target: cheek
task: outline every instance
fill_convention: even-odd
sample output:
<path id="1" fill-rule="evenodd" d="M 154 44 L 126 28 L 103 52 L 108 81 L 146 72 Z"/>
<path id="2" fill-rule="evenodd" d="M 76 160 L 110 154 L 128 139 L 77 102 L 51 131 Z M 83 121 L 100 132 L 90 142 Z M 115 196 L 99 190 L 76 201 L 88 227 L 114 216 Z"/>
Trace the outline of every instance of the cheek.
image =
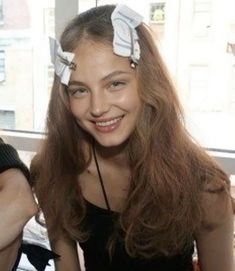
<path id="1" fill-rule="evenodd" d="M 139 111 L 139 109 L 141 106 L 141 101 L 136 89 L 135 88 L 131 88 L 125 92 L 120 96 L 118 101 L 117 102 L 121 105 L 128 111 L 130 110 L 131 111 L 135 110 Z"/>
<path id="2" fill-rule="evenodd" d="M 136 92 L 135 94 L 131 93 L 131 94 L 128 98 L 127 96 L 126 103 L 129 107 L 131 111 L 132 110 L 138 112 L 140 111 L 141 105 L 141 101 L 139 96 Z"/>
<path id="3" fill-rule="evenodd" d="M 84 113 L 85 110 L 83 105 L 77 101 L 75 100 L 71 100 L 70 103 L 70 107 L 71 111 L 75 118 L 80 119 Z"/>

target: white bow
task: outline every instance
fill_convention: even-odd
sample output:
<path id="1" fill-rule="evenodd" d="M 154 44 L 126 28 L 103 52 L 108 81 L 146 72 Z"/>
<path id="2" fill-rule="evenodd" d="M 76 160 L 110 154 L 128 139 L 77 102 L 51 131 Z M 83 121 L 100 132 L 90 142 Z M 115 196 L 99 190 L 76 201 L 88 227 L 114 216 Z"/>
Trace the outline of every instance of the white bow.
<path id="1" fill-rule="evenodd" d="M 112 23 L 114 31 L 113 48 L 115 54 L 126 57 L 130 57 L 136 64 L 140 57 L 140 47 L 138 41 L 138 35 L 135 29 L 142 21 L 143 17 L 125 5 L 117 5 L 113 12 L 111 16 Z"/>
<path id="2" fill-rule="evenodd" d="M 68 85 L 69 79 L 70 81 L 71 72 L 76 69 L 76 64 L 72 61 L 74 58 L 75 54 L 70 52 L 64 52 L 61 47 L 58 41 L 50 37 L 50 46 L 51 62 L 54 64 L 55 72 L 60 78 L 62 84 Z"/>

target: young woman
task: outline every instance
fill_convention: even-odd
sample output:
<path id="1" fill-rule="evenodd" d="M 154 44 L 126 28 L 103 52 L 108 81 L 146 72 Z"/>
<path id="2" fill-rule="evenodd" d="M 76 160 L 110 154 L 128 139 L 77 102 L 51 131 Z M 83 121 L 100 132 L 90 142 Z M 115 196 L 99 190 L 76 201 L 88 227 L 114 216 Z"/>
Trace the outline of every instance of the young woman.
<path id="1" fill-rule="evenodd" d="M 201 271 L 233 271 L 233 216 L 228 177 L 204 150 L 195 143 L 188 133 L 184 125 L 182 111 L 174 87 L 148 28 L 141 20 L 140 16 L 125 6 L 106 5 L 94 8 L 74 18 L 64 31 L 60 40 L 61 44 L 52 43 L 52 52 L 56 74 L 49 104 L 47 123 L 47 135 L 43 145 L 32 164 L 32 172 L 35 182 L 35 187 L 40 206 L 45 215 L 51 243 L 56 253 L 60 254 L 60 259 L 56 261 L 56 270 L 80 270 L 76 247 L 78 241 L 83 250 L 86 270 L 171 271 L 175 270 L 186 271 L 193 270 L 192 255 L 196 243 Z"/>

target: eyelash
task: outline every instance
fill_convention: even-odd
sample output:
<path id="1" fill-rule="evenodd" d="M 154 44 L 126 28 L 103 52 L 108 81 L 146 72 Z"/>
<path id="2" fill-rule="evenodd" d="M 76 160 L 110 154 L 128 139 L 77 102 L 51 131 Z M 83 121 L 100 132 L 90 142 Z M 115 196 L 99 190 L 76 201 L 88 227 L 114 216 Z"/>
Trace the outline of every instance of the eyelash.
<path id="1" fill-rule="evenodd" d="M 119 80 L 115 81 L 112 81 L 110 85 L 110 87 L 117 88 L 121 87 L 127 84 L 125 83 L 127 82 L 121 81 L 117 81 Z"/>
<path id="2" fill-rule="evenodd" d="M 77 88 L 75 89 L 69 89 L 69 95 L 71 96 L 75 96 L 76 94 L 81 95 L 83 94 L 88 90 L 84 88 Z"/>

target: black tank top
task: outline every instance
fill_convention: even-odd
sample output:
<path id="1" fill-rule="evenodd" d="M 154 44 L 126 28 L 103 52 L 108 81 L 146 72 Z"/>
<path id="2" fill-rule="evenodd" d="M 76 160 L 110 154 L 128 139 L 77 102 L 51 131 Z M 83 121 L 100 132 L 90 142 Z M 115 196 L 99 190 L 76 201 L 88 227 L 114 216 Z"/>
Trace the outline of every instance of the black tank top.
<path id="1" fill-rule="evenodd" d="M 118 218 L 118 213 L 96 206 L 86 201 L 87 206 L 87 210 L 83 225 L 84 229 L 89 230 L 90 234 L 87 241 L 80 243 L 80 245 L 84 253 L 84 256 L 86 271 L 192 271 L 193 269 L 192 261 L 193 247 L 187 251 L 185 251 L 181 254 L 171 257 L 165 257 L 161 256 L 150 259 L 133 258 L 129 256 L 125 250 L 123 243 L 119 241 L 116 242 L 114 253 L 111 260 L 108 253 L 107 243 L 114 229 L 114 222 Z"/>

